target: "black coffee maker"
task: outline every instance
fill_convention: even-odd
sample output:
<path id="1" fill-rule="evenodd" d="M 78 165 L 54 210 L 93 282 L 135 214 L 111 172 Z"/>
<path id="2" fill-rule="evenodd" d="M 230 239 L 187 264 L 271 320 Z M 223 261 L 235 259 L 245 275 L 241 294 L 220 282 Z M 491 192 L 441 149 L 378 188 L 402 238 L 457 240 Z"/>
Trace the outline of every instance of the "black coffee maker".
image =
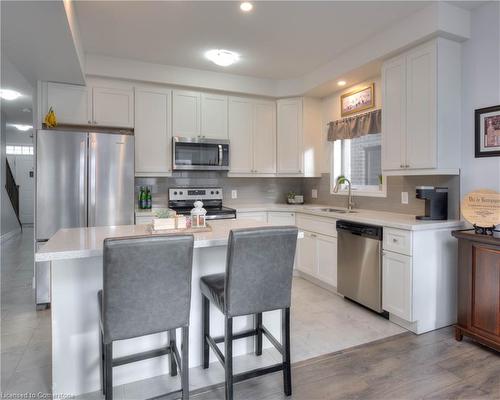
<path id="1" fill-rule="evenodd" d="M 444 187 L 420 186 L 416 188 L 416 198 L 425 200 L 425 216 L 416 216 L 416 219 L 421 220 L 446 220 L 448 215 L 448 188 Z"/>

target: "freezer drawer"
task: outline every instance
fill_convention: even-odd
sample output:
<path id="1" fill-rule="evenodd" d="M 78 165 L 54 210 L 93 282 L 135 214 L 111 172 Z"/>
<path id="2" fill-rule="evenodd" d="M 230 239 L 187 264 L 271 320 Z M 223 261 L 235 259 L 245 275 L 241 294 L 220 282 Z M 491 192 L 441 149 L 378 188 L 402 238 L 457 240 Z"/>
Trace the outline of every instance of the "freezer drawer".
<path id="1" fill-rule="evenodd" d="M 51 262 L 35 262 L 35 287 L 36 305 L 38 309 L 46 305 L 50 304 L 51 300 L 51 290 L 50 286 L 51 274 Z M 37 251 L 47 242 L 36 242 L 36 251 Z"/>

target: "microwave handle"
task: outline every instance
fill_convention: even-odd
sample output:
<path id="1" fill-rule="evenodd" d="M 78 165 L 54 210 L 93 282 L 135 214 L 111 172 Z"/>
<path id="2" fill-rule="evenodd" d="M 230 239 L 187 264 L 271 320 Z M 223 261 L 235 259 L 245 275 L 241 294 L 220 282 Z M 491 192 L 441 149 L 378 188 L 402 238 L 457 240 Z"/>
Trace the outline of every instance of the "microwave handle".
<path id="1" fill-rule="evenodd" d="M 218 155 L 219 153 L 218 160 L 218 165 L 221 166 L 223 165 L 223 149 L 222 145 L 219 144 L 218 147 Z"/>

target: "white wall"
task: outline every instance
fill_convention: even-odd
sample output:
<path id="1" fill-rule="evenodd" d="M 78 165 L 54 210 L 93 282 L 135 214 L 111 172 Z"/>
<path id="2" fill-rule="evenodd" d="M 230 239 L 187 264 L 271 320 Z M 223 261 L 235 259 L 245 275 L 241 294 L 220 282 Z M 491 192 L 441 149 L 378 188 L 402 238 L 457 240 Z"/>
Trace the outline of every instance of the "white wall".
<path id="1" fill-rule="evenodd" d="M 6 119 L 4 113 L 1 113 L 0 138 L 0 146 L 1 150 L 0 165 L 1 177 L 0 181 L 1 189 L 0 187 L 1 201 L 1 221 L 0 232 L 2 236 L 19 228 L 19 224 L 5 188 L 6 176 L 6 156 L 5 151 L 6 129 Z"/>
<path id="2" fill-rule="evenodd" d="M 361 88 L 373 83 L 375 84 L 375 109 L 382 108 L 381 87 L 381 76 L 377 76 L 355 85 L 348 86 L 322 99 L 322 121 L 323 133 L 322 140 L 324 152 L 323 157 L 324 162 L 321 168 L 322 173 L 330 173 L 330 156 L 331 154 L 329 142 L 327 140 L 328 124 L 329 122 L 341 119 L 340 102 L 341 95 Z M 365 110 L 360 113 L 363 113 L 372 110 Z"/>
<path id="3" fill-rule="evenodd" d="M 484 188 L 500 191 L 500 157 L 474 158 L 474 110 L 480 108 L 491 106 L 500 105 L 500 2 L 491 1 L 473 10 L 471 14 L 471 38 L 463 44 L 462 55 L 462 85 L 463 89 L 462 100 L 462 114 L 461 197 L 472 190 Z"/>

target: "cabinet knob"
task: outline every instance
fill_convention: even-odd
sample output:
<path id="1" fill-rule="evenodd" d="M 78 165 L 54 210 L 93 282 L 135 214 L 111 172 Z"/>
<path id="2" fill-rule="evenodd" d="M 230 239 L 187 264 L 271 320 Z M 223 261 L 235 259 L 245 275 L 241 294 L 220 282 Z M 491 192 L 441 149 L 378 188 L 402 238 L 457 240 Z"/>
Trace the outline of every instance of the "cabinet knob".
<path id="1" fill-rule="evenodd" d="M 404 168 L 404 165 L 402 164 L 400 164 L 400 168 Z"/>
<path id="2" fill-rule="evenodd" d="M 408 164 L 404 166 L 407 168 L 409 168 L 411 166 Z"/>
<path id="3" fill-rule="evenodd" d="M 395 238 L 392 239 L 393 243 L 397 243 L 399 241 Z"/>
<path id="4" fill-rule="evenodd" d="M 91 124 L 93 122 L 90 120 L 88 120 L 88 124 Z"/>

